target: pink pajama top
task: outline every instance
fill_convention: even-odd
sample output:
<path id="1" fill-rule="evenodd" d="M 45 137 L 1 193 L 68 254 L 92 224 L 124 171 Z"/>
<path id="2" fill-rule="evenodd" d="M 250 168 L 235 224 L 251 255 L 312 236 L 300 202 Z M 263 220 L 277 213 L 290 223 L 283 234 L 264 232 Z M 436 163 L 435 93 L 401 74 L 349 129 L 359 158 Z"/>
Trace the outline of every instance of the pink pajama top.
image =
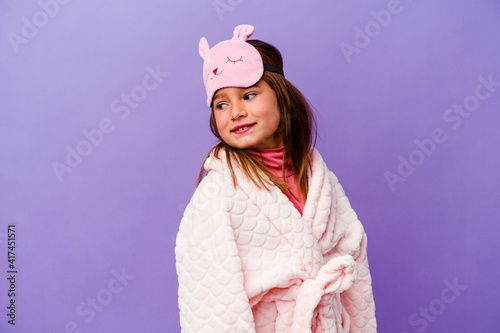
<path id="1" fill-rule="evenodd" d="M 269 149 L 252 149 L 246 150 L 256 156 L 274 175 L 281 179 L 283 174 L 282 171 L 284 147 L 279 148 Z M 304 209 L 305 200 L 296 181 L 289 161 L 287 161 L 285 172 L 285 182 L 291 186 L 290 190 L 296 197 L 292 196 L 289 191 L 283 192 L 302 216 L 303 207 Z"/>

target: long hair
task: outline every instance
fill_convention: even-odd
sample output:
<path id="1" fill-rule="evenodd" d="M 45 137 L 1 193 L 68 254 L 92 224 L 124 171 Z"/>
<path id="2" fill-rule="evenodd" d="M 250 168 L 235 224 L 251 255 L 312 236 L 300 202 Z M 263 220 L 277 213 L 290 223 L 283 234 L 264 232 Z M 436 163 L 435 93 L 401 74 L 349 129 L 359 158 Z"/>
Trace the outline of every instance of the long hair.
<path id="1" fill-rule="evenodd" d="M 282 136 L 284 145 L 283 164 L 283 179 L 276 177 L 259 161 L 250 153 L 244 149 L 238 149 L 230 146 L 224 142 L 218 131 L 213 106 L 211 110 L 210 125 L 211 132 L 221 141 L 212 148 L 205 158 L 209 157 L 212 150 L 217 159 L 222 148 L 225 152 L 234 187 L 238 186 L 233 167 L 233 161 L 237 164 L 248 178 L 259 188 L 269 189 L 266 184 L 270 185 L 269 180 L 283 191 L 289 190 L 290 186 L 284 181 L 286 160 L 290 161 L 292 171 L 304 199 L 308 193 L 307 170 L 310 165 L 310 150 L 315 146 L 317 137 L 317 128 L 315 119 L 308 102 L 299 90 L 282 75 L 272 72 L 264 71 L 262 78 L 275 92 L 280 113 L 280 124 L 277 130 Z M 248 40 L 247 42 L 255 47 L 260 54 L 264 63 L 284 68 L 281 54 L 277 48 L 265 42 L 258 40 Z M 204 168 L 202 164 L 195 190 L 203 178 Z"/>

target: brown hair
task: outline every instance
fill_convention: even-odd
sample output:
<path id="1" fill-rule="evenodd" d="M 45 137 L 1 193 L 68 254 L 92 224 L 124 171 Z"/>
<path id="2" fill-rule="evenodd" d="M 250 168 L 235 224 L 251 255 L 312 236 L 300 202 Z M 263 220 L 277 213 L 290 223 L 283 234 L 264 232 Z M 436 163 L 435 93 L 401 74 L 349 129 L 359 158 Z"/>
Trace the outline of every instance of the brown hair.
<path id="1" fill-rule="evenodd" d="M 284 147 L 283 163 L 289 159 L 294 177 L 298 184 L 304 199 L 307 197 L 308 190 L 307 175 L 307 168 L 310 164 L 310 149 L 316 145 L 317 133 L 316 122 L 308 102 L 299 90 L 282 75 L 272 72 L 265 71 L 261 79 L 267 83 L 275 92 L 280 110 L 280 125 L 277 130 L 282 136 Z M 264 174 L 282 191 L 288 191 L 290 187 L 285 181 L 285 162 L 283 166 L 283 180 L 276 177 L 259 161 L 250 153 L 243 149 L 238 149 L 230 146 L 223 141 L 218 131 L 212 106 L 211 110 L 210 125 L 211 132 L 221 141 L 210 150 L 214 150 L 214 156 L 218 158 L 219 151 L 223 148 L 226 152 L 226 158 L 235 188 L 237 181 L 233 168 L 233 159 L 251 181 L 259 188 L 263 187 L 269 190 L 266 185 L 270 183 Z M 248 40 L 247 42 L 252 45 L 259 51 L 264 63 L 284 68 L 281 53 L 274 46 L 259 40 Z M 203 178 L 204 169 L 203 164 L 195 187 L 197 187 Z M 210 151 L 205 159 L 210 155 Z"/>

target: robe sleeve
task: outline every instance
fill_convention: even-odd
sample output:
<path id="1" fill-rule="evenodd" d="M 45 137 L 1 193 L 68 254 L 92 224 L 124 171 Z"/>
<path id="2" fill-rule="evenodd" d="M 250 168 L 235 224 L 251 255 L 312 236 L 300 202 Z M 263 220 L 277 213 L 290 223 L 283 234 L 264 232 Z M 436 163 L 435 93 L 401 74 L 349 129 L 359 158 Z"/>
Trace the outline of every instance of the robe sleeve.
<path id="1" fill-rule="evenodd" d="M 179 284 L 178 295 L 180 314 L 180 322 L 183 333 L 200 332 L 255 332 L 253 314 L 243 285 L 244 281 L 241 266 L 241 262 L 236 245 L 228 211 L 228 199 L 223 196 L 222 184 L 218 184 L 209 173 L 199 185 L 187 207 L 181 222 L 177 236 L 175 252 L 176 256 L 176 266 Z"/>
<path id="2" fill-rule="evenodd" d="M 332 173 L 335 184 L 335 195 L 336 201 L 335 208 L 336 220 L 335 224 L 341 226 L 344 232 L 336 247 L 336 252 L 343 254 L 348 254 L 352 255 L 356 263 L 358 278 L 351 288 L 341 293 L 341 302 L 349 315 L 350 321 L 350 328 L 349 332 L 364 333 L 373 333 L 377 331 L 377 327 L 375 315 L 375 305 L 373 296 L 371 275 L 370 274 L 367 255 L 367 237 L 363 227 L 347 198 L 343 189 L 336 177 Z"/>
<path id="3" fill-rule="evenodd" d="M 351 288 L 341 293 L 341 301 L 350 318 L 350 332 L 365 333 L 372 333 L 377 332 L 377 328 L 375 314 L 375 306 L 373 296 L 371 281 L 371 276 L 369 271 L 368 262 L 366 251 L 366 234 L 364 234 L 362 240 L 359 256 L 355 258 L 357 265 L 358 279 Z"/>

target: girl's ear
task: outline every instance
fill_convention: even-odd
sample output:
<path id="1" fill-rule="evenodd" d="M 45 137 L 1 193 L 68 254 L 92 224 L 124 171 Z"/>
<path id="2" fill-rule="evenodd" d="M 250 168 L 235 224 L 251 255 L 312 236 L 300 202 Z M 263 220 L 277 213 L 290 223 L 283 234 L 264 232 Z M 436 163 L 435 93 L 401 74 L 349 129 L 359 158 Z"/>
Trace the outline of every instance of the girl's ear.
<path id="1" fill-rule="evenodd" d="M 209 52 L 209 45 L 207 40 L 205 40 L 207 39 L 203 37 L 200 39 L 199 46 L 199 53 L 202 58 L 205 59 Z"/>
<path id="2" fill-rule="evenodd" d="M 237 40 L 244 41 L 244 42 L 252 35 L 254 31 L 254 27 L 250 25 L 239 25 L 234 29 L 233 36 L 232 40 Z"/>

